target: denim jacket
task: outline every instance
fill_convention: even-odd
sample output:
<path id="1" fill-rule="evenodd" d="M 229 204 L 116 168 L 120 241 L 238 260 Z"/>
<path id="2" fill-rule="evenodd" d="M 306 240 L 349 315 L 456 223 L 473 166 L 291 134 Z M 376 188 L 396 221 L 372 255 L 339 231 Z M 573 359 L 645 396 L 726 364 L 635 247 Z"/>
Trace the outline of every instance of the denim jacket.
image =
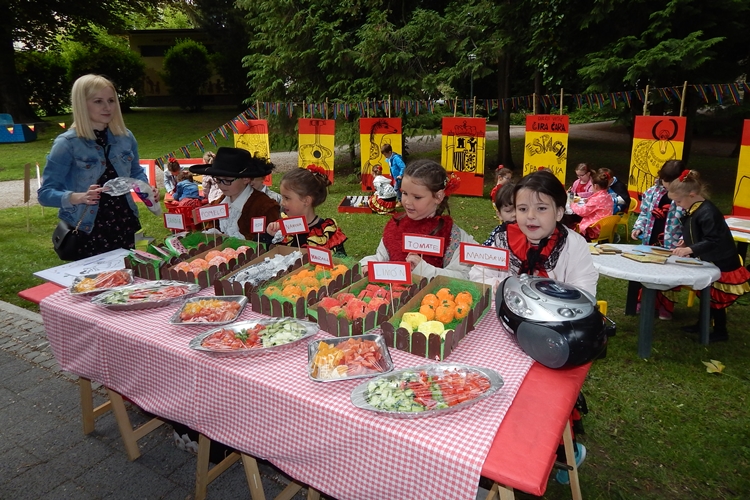
<path id="1" fill-rule="evenodd" d="M 79 229 L 89 234 L 93 228 L 99 206 L 83 204 L 72 205 L 70 201 L 71 194 L 86 192 L 90 186 L 96 184 L 106 168 L 104 149 L 93 140 L 77 137 L 75 129 L 70 129 L 57 137 L 54 141 L 43 172 L 42 185 L 37 193 L 40 204 L 46 206 L 59 207 L 58 217 L 75 227 L 81 219 Z M 147 182 L 145 171 L 140 165 L 136 140 L 129 129 L 126 136 L 115 136 L 108 130 L 109 159 L 119 176 L 135 178 Z M 129 204 L 135 215 L 138 216 L 138 209 L 131 196 L 126 195 Z"/>

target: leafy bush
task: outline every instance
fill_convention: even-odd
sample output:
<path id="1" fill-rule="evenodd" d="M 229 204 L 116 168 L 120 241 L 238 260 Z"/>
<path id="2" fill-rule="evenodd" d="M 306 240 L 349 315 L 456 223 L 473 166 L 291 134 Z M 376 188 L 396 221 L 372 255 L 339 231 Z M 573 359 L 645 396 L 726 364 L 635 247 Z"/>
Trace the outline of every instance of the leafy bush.
<path id="1" fill-rule="evenodd" d="M 192 40 L 177 40 L 177 44 L 166 51 L 163 66 L 164 70 L 161 74 L 172 96 L 176 98 L 180 108 L 193 111 L 199 111 L 202 107 L 200 92 L 202 86 L 206 84 L 211 75 L 211 67 L 207 48 L 202 43 Z"/>
<path id="2" fill-rule="evenodd" d="M 137 54 L 124 47 L 112 45 L 98 45 L 90 46 L 78 45 L 69 52 L 70 62 L 69 77 L 71 82 L 83 75 L 92 73 L 104 76 L 112 80 L 118 91 L 122 110 L 128 110 L 138 102 L 138 95 L 142 92 L 145 73 L 145 64 Z"/>
<path id="3" fill-rule="evenodd" d="M 59 53 L 53 52 L 47 52 L 22 51 L 16 53 L 15 60 L 23 91 L 36 113 L 46 116 L 57 115 L 67 112 L 70 100 L 70 82 L 67 77 L 68 67 L 65 61 L 61 58 Z"/>

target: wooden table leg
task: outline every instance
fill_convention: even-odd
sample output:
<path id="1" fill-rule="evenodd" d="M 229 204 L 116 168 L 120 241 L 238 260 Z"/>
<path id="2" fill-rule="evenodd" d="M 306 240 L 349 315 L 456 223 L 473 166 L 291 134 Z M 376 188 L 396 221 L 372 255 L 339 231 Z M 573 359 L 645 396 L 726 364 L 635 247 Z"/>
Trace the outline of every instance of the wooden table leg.
<path id="1" fill-rule="evenodd" d="M 515 497 L 513 488 L 506 487 L 495 482 L 489 491 L 487 496 L 484 500 L 495 500 L 497 497 L 501 500 L 514 500 Z"/>
<path id="2" fill-rule="evenodd" d="M 569 423 L 564 426 L 563 440 L 565 451 L 567 464 L 573 468 L 569 472 L 570 486 L 573 500 L 582 500 L 578 473 L 575 456 L 575 450 L 570 425 Z"/>
<path id="3" fill-rule="evenodd" d="M 118 393 L 108 388 L 107 389 L 113 413 L 114 413 L 129 460 L 132 461 L 140 457 L 140 452 L 137 441 L 160 426 L 164 423 L 161 419 L 155 417 L 148 422 L 133 430 L 133 428 L 127 413 L 122 396 Z"/>
<path id="4" fill-rule="evenodd" d="M 265 500 L 265 496 L 261 478 L 256 459 L 241 452 L 241 458 L 252 500 Z"/>
<path id="5" fill-rule="evenodd" d="M 641 304 L 640 321 L 638 343 L 638 355 L 642 358 L 646 358 L 650 357 L 651 351 L 652 337 L 654 325 L 654 314 L 656 299 L 656 290 L 650 288 L 644 287 L 641 299 Z"/>
<path id="6" fill-rule="evenodd" d="M 79 387 L 80 400 L 82 415 L 83 430 L 84 434 L 89 434 L 95 430 L 95 419 L 106 412 L 111 410 L 111 402 L 108 401 L 94 408 L 93 403 L 93 391 L 90 379 L 79 377 L 78 381 Z"/>
<path id="7" fill-rule="evenodd" d="M 240 453 L 235 451 L 230 454 L 219 463 L 214 466 L 213 468 L 209 469 L 209 460 L 211 440 L 201 433 L 199 434 L 197 467 L 196 474 L 196 487 L 195 496 L 196 500 L 205 500 L 207 493 L 207 486 L 213 481 L 222 473 L 241 458 Z M 257 500 L 254 496 L 252 500 Z M 261 497 L 261 500 L 265 497 Z"/>
<path id="8" fill-rule="evenodd" d="M 700 295 L 701 299 L 700 304 L 699 327 L 701 345 L 709 345 L 710 315 L 710 291 L 711 285 L 701 290 Z"/>

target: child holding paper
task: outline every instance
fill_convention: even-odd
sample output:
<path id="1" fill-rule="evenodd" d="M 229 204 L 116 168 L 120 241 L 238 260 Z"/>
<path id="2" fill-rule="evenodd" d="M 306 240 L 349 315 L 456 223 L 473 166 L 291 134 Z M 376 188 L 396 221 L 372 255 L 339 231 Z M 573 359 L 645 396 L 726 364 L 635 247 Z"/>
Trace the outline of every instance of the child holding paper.
<path id="1" fill-rule="evenodd" d="M 404 171 L 401 187 L 401 201 L 406 213 L 397 214 L 386 224 L 382 238 L 375 255 L 366 257 L 360 262 L 364 268 L 369 261 L 405 261 L 411 264 L 412 272 L 420 276 L 430 279 L 438 275 L 467 279 L 469 270 L 471 266 L 460 262 L 459 244 L 463 242 L 476 244 L 474 238 L 455 224 L 450 216 L 442 214 L 448 210 L 448 195 L 458 187 L 458 178 L 449 178 L 444 168 L 432 160 L 418 160 L 408 165 Z M 408 253 L 403 250 L 403 237 L 404 233 L 439 237 L 443 238 L 445 251 L 443 256 L 421 255 L 414 253 Z"/>
<path id="2" fill-rule="evenodd" d="M 598 277 L 585 239 L 576 232 L 565 227 L 561 222 L 567 200 L 567 194 L 564 187 L 549 170 L 541 170 L 525 176 L 513 189 L 513 197 L 515 204 L 515 222 L 502 224 L 493 232 L 491 246 L 508 249 L 510 266 L 508 271 L 477 265 L 473 266 L 469 274 L 470 280 L 491 284 L 495 289 L 507 276 L 524 274 L 549 277 L 579 287 L 595 296 Z"/>
<path id="3" fill-rule="evenodd" d="M 267 233 L 274 236 L 273 243 L 304 248 L 310 246 L 324 247 L 339 255 L 346 255 L 344 244 L 347 238 L 333 218 L 322 218 L 315 214 L 315 208 L 325 202 L 327 195 L 327 188 L 331 183 L 323 168 L 310 164 L 307 168 L 295 168 L 285 174 L 282 179 L 280 185 L 283 211 L 286 217 L 304 216 L 309 230 L 308 234 L 291 234 L 284 237 L 281 231 L 282 223 L 279 219 L 267 225 Z"/>

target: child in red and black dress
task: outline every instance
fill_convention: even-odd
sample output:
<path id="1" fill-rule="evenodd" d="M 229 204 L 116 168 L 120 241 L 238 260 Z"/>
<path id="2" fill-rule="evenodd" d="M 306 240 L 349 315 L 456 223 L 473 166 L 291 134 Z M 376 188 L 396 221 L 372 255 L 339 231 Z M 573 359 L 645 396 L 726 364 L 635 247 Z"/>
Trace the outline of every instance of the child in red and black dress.
<path id="1" fill-rule="evenodd" d="M 366 266 L 368 261 L 405 261 L 410 263 L 414 274 L 430 279 L 439 275 L 467 279 L 471 266 L 460 262 L 459 243 L 464 242 L 476 244 L 474 238 L 456 225 L 450 215 L 442 215 L 448 208 L 448 196 L 457 186 L 457 179 L 449 178 L 444 168 L 432 160 L 419 160 L 409 164 L 404 171 L 401 187 L 401 202 L 406 213 L 395 215 L 385 226 L 382 239 L 375 255 L 362 258 L 361 265 Z M 445 251 L 442 257 L 403 252 L 403 233 L 443 237 Z"/>
<path id="2" fill-rule="evenodd" d="M 310 231 L 306 234 L 298 234 L 282 237 L 280 221 L 274 221 L 267 225 L 267 233 L 274 236 L 273 243 L 304 248 L 309 246 L 324 247 L 339 255 L 346 255 L 344 244 L 347 238 L 338 226 L 335 220 L 330 218 L 322 218 L 315 214 L 315 208 L 324 202 L 327 197 L 327 188 L 331 183 L 323 168 L 311 164 L 306 168 L 295 168 L 285 174 L 280 183 L 280 189 L 282 200 L 282 210 L 287 217 L 304 216 Z"/>
<path id="3" fill-rule="evenodd" d="M 705 198 L 705 188 L 698 172 L 693 170 L 686 170 L 669 187 L 669 197 L 679 206 L 686 210 L 686 215 L 682 218 L 683 240 L 672 253 L 682 257 L 692 256 L 711 262 L 718 267 L 721 272 L 720 278 L 713 283 L 710 291 L 711 315 L 714 322 L 714 328 L 709 337 L 710 342 L 725 341 L 729 339 L 726 323 L 726 308 L 736 301 L 739 296 L 750 291 L 750 271 L 741 265 L 735 242 L 722 214 L 714 204 Z M 690 332 L 698 332 L 697 325 L 684 329 Z"/>

